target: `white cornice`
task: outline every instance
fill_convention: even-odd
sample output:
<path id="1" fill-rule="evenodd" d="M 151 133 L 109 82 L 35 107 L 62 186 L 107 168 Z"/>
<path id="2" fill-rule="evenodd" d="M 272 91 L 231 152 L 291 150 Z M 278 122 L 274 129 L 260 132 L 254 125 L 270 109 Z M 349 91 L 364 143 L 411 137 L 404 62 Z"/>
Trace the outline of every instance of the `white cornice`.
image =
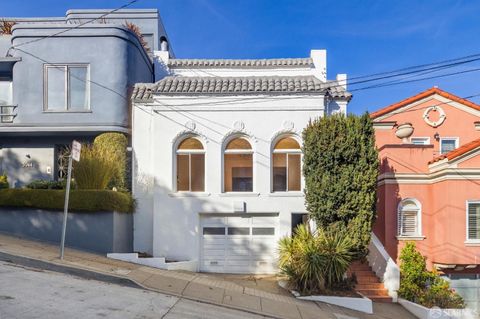
<path id="1" fill-rule="evenodd" d="M 377 182 L 378 186 L 386 184 L 432 184 L 446 180 L 480 180 L 480 169 L 466 169 L 449 168 L 447 169 L 429 174 L 401 173 L 385 173 L 378 176 Z"/>

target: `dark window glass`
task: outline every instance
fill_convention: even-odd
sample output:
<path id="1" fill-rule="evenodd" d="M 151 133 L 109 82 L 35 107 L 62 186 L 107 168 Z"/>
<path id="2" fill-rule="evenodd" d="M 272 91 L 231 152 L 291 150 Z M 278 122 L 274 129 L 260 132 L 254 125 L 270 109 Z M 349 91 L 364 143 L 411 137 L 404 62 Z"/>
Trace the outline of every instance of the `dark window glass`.
<path id="1" fill-rule="evenodd" d="M 180 191 L 189 191 L 189 181 L 190 177 L 189 171 L 190 173 L 189 166 L 189 156 L 188 154 L 182 155 L 178 154 L 177 157 L 177 190 Z"/>
<path id="2" fill-rule="evenodd" d="M 249 235 L 250 233 L 249 228 L 247 227 L 229 227 L 228 230 L 228 235 Z"/>
<path id="3" fill-rule="evenodd" d="M 273 191 L 286 191 L 287 189 L 287 173 L 286 154 L 282 154 L 278 153 L 280 154 L 273 154 Z"/>
<path id="4" fill-rule="evenodd" d="M 275 228 L 271 227 L 254 227 L 252 230 L 252 235 L 275 235 Z"/>
<path id="5" fill-rule="evenodd" d="M 225 235 L 225 228 L 223 227 L 204 227 L 203 230 L 203 235 Z"/>

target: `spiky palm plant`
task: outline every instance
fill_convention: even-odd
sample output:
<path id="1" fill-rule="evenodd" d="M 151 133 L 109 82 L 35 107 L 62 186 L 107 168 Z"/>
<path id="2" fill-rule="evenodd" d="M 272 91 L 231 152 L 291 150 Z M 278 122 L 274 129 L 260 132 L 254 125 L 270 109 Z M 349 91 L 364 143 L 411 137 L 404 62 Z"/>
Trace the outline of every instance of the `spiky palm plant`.
<path id="1" fill-rule="evenodd" d="M 341 281 L 349 266 L 353 256 L 353 245 L 351 240 L 342 234 L 334 233 L 331 234 L 322 230 L 311 232 L 307 225 L 301 224 L 295 229 L 295 233 L 293 237 L 283 237 L 279 242 L 279 266 L 283 274 L 287 276 L 290 284 L 291 288 L 298 290 L 304 294 L 310 294 L 316 292 L 322 291 L 327 287 L 331 287 L 336 283 Z"/>

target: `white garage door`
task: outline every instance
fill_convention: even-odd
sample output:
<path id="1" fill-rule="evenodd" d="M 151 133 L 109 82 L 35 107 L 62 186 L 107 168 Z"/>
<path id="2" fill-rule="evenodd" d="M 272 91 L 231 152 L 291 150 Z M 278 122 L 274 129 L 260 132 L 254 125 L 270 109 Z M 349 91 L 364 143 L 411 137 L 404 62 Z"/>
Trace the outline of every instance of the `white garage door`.
<path id="1" fill-rule="evenodd" d="M 201 217 L 201 232 L 202 236 L 201 245 L 201 263 L 200 270 L 206 272 L 231 273 L 275 273 L 277 270 L 277 250 L 278 216 L 251 216 L 247 217 L 229 216 L 224 217 Z"/>

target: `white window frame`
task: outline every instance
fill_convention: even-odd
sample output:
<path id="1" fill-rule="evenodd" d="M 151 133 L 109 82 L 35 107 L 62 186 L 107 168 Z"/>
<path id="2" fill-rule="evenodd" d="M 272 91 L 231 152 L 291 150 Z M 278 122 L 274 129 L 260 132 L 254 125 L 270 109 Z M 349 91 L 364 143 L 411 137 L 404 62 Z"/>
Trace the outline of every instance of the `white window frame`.
<path id="1" fill-rule="evenodd" d="M 440 154 L 446 154 L 442 152 L 442 142 L 445 140 L 455 140 L 455 149 L 459 147 L 459 137 L 441 137 L 439 141 L 439 150 Z"/>
<path id="2" fill-rule="evenodd" d="M 405 198 L 400 201 L 397 207 L 397 239 L 402 240 L 423 240 L 425 237 L 422 232 L 422 208 L 421 204 L 417 199 L 413 198 Z M 403 203 L 408 201 L 414 202 L 417 207 L 415 210 L 417 214 L 417 230 L 416 234 L 401 234 L 402 228 L 402 220 L 403 222 L 402 213 Z M 411 211 L 413 210 L 408 210 Z"/>
<path id="3" fill-rule="evenodd" d="M 468 218 L 469 204 L 480 204 L 480 200 L 467 200 L 466 203 L 466 216 L 466 237 L 465 244 L 469 244 L 480 245 L 480 238 L 476 239 L 470 239 L 469 236 L 469 223 Z"/>
<path id="4" fill-rule="evenodd" d="M 303 154 L 301 149 L 282 149 L 276 150 L 275 147 L 277 143 L 283 139 L 287 138 L 291 138 L 297 141 L 301 148 L 301 142 L 294 136 L 289 135 L 287 136 L 282 136 L 276 139 L 272 145 L 271 169 L 271 192 L 276 194 L 281 193 L 297 193 L 302 192 L 303 185 L 302 178 L 302 166 Z M 273 164 L 273 154 L 286 154 L 286 191 L 274 191 L 273 178 L 274 165 Z M 300 190 L 290 191 L 288 188 L 288 183 L 289 179 L 288 172 L 289 172 L 288 167 L 288 154 L 300 154 L 300 159 L 301 163 L 300 170 Z"/>
<path id="5" fill-rule="evenodd" d="M 207 180 L 206 176 L 207 172 L 206 168 L 207 162 L 205 146 L 201 139 L 194 135 L 190 136 L 187 136 L 180 139 L 178 141 L 175 145 L 174 152 L 174 163 L 175 163 L 173 171 L 174 171 L 173 177 L 174 191 L 177 193 L 191 193 L 198 194 L 205 193 L 207 185 Z M 204 154 L 204 191 L 192 191 L 191 188 L 192 183 L 191 182 L 191 154 Z M 177 179 L 178 171 L 177 155 L 189 155 L 189 191 L 178 190 Z M 193 138 L 197 140 L 202 144 L 203 148 L 202 150 L 195 149 L 187 150 L 189 149 L 183 150 L 179 150 L 178 148 L 182 142 L 189 138 Z"/>
<path id="6" fill-rule="evenodd" d="M 44 64 L 44 101 L 43 112 L 50 113 L 87 113 L 91 112 L 90 80 L 90 64 L 80 63 L 70 63 L 66 64 Z M 79 109 L 71 110 L 69 99 L 70 93 L 69 72 L 69 68 L 78 68 L 83 67 L 87 68 L 86 82 L 87 107 L 82 110 Z M 65 68 L 65 77 L 64 81 L 65 93 L 65 100 L 64 109 L 56 109 L 58 110 L 48 108 L 48 68 Z"/>
<path id="7" fill-rule="evenodd" d="M 221 159 L 222 182 L 221 189 L 223 194 L 237 195 L 246 194 L 250 194 L 254 195 L 256 187 L 255 185 L 256 180 L 256 176 L 255 169 L 256 171 L 255 158 L 255 153 L 253 148 L 253 144 L 251 140 L 248 136 L 240 135 L 234 135 L 229 138 L 225 140 L 222 148 Z M 252 154 L 252 191 L 240 192 L 233 191 L 229 192 L 225 191 L 225 154 Z M 231 150 L 226 149 L 229 143 L 238 138 L 242 138 L 246 140 L 250 144 L 251 148 L 250 150 L 237 149 Z"/>
<path id="8" fill-rule="evenodd" d="M 410 140 L 411 144 L 418 145 L 430 145 L 430 137 L 414 136 L 415 137 L 411 137 Z M 413 143 L 413 140 L 422 140 L 425 142 L 421 144 L 417 144 Z"/>

